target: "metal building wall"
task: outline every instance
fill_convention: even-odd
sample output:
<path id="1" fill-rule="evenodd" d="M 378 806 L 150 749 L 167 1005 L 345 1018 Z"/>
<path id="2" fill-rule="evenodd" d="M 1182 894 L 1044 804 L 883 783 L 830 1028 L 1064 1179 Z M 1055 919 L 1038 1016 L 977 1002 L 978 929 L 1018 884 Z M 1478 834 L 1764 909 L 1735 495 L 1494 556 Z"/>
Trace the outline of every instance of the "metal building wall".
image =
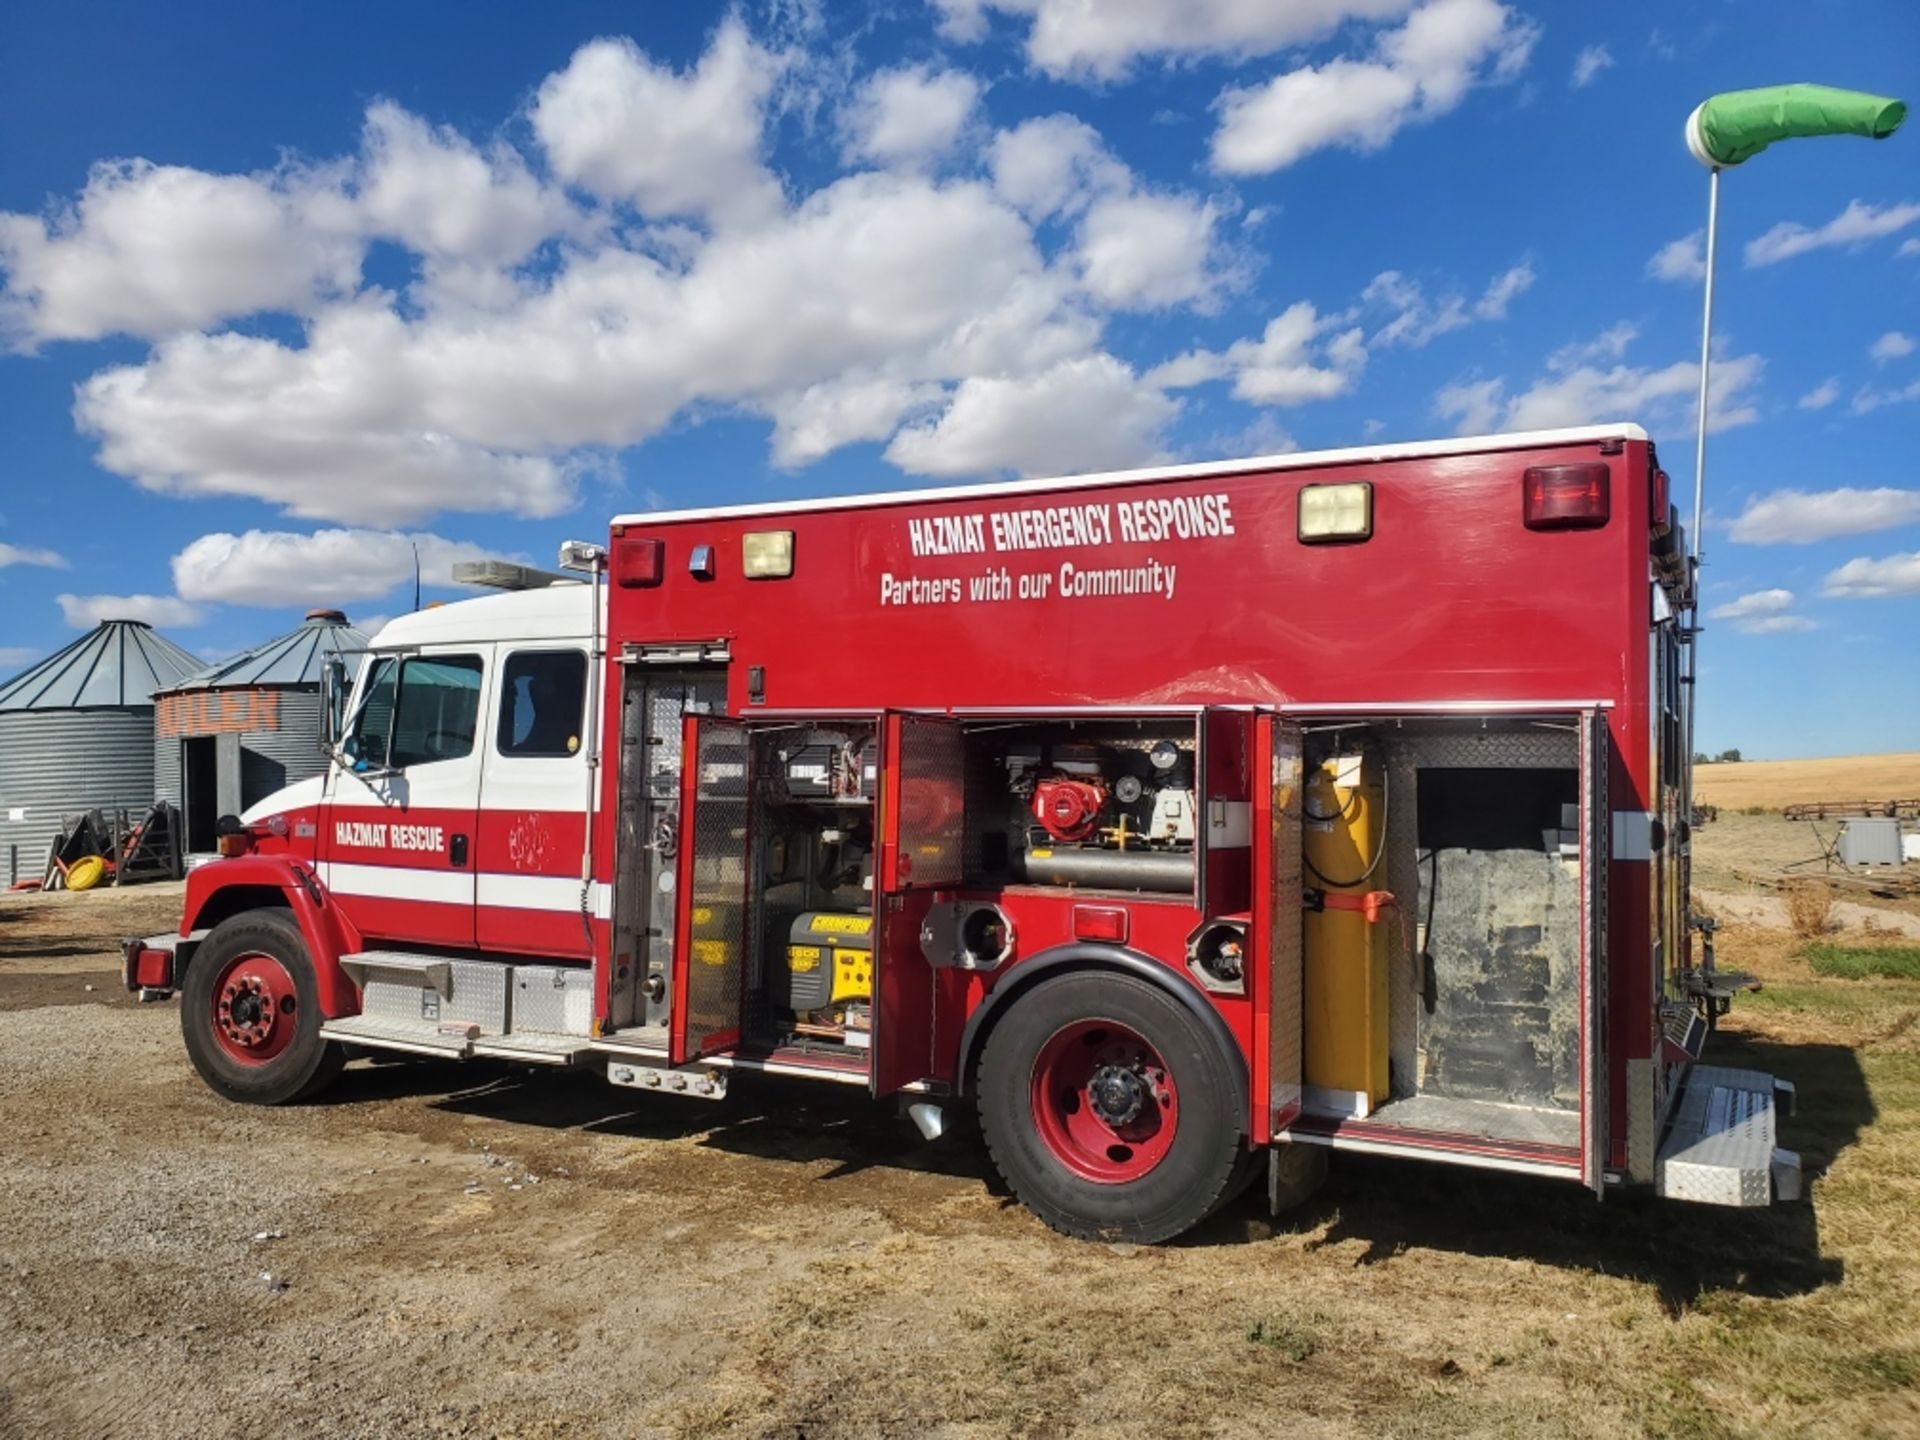
<path id="1" fill-rule="evenodd" d="M 290 784 L 321 772 L 325 765 L 319 747 L 322 706 L 317 688 L 275 688 L 272 706 L 253 703 L 269 692 L 251 689 L 201 692 L 202 709 L 210 698 L 218 710 L 239 715 L 273 714 L 272 727 L 240 729 L 244 774 L 259 776 L 258 761 L 285 771 L 280 784 Z M 184 739 L 221 733 L 233 727 L 185 720 L 177 732 L 154 735 L 155 795 L 178 805 L 184 804 L 181 744 Z M 221 703 L 231 697 L 236 703 L 230 706 Z"/>
<path id="2" fill-rule="evenodd" d="M 40 876 L 47 850 L 63 818 L 93 808 L 145 811 L 155 798 L 154 713 L 150 707 L 0 712 L 0 881 L 12 883 L 15 847 L 20 880 Z"/>

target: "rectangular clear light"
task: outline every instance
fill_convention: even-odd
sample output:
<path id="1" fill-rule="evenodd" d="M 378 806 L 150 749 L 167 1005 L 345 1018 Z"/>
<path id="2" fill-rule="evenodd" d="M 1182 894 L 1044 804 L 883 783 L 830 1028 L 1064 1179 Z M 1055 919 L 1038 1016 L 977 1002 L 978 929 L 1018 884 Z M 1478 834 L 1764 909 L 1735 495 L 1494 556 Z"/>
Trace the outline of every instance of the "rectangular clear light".
<path id="1" fill-rule="evenodd" d="M 744 573 L 747 578 L 787 578 L 793 571 L 794 532 L 788 530 L 748 532 L 743 536 L 742 549 Z"/>
<path id="2" fill-rule="evenodd" d="M 1298 517 L 1298 539 L 1308 543 L 1368 539 L 1372 530 L 1370 481 L 1306 486 L 1299 492 Z"/>

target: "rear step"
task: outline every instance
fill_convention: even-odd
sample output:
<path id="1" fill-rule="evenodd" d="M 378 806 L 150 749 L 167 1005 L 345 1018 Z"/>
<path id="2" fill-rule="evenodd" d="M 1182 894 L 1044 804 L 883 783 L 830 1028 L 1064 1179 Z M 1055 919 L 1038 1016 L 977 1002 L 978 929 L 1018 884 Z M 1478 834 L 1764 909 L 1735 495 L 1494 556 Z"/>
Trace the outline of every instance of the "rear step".
<path id="1" fill-rule="evenodd" d="M 1696 1064 L 1679 1083 L 1683 1085 L 1670 1130 L 1656 1157 L 1655 1188 L 1664 1197 L 1725 1206 L 1762 1207 L 1776 1201 L 1798 1200 L 1801 1194 L 1801 1163 L 1798 1153 L 1777 1147 L 1776 1113 L 1792 1108 L 1793 1087 L 1762 1072 Z"/>

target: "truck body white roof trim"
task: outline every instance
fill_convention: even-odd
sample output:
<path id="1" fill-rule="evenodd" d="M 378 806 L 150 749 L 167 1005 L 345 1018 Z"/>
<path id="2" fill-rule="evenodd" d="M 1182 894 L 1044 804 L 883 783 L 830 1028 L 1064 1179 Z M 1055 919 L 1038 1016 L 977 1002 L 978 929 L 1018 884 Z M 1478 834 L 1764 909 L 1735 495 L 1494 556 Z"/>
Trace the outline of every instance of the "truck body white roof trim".
<path id="1" fill-rule="evenodd" d="M 1592 442 L 1609 439 L 1645 441 L 1648 433 L 1638 424 L 1621 422 L 1572 428 L 1334 449 L 1071 476 L 870 493 L 617 515 L 611 524 L 630 525 L 787 514 L 959 500 L 1231 475 L 1264 470 L 1292 470 L 1337 465 L 1441 457 Z"/>

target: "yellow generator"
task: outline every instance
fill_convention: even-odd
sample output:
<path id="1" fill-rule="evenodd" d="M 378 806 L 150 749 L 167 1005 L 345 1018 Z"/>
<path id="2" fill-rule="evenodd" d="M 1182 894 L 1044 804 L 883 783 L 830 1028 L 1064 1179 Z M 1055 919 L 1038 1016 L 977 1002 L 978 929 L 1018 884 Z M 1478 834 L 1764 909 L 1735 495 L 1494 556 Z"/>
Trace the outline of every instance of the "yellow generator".
<path id="1" fill-rule="evenodd" d="M 797 1033 L 859 1046 L 870 1043 L 873 951 L 873 917 L 869 915 L 807 911 L 792 922 L 784 966 L 774 970 L 775 1003 L 790 1014 Z"/>
<path id="2" fill-rule="evenodd" d="M 1333 756 L 1307 774 L 1303 798 L 1304 854 L 1309 904 L 1305 919 L 1304 1080 L 1321 1102 L 1360 1119 L 1388 1099 L 1388 951 L 1393 898 L 1381 885 L 1386 807 L 1378 755 Z"/>

